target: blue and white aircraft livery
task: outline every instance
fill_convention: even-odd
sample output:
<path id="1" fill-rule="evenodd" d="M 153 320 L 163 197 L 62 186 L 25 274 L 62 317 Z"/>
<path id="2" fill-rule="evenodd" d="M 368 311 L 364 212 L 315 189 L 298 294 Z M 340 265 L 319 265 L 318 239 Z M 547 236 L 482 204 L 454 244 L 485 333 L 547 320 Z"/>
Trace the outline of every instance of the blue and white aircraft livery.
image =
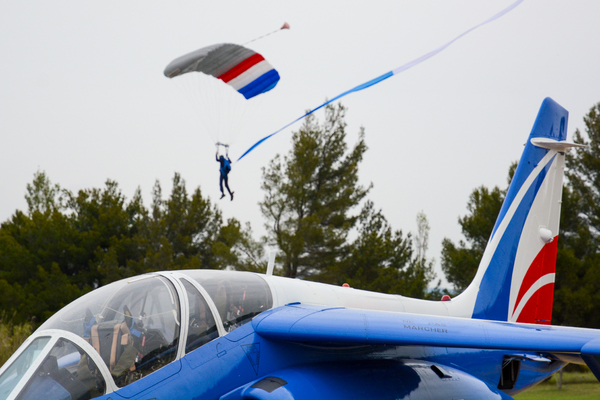
<path id="1" fill-rule="evenodd" d="M 428 301 L 248 272 L 204 270 L 153 273 L 112 283 L 79 298 L 46 321 L 0 369 L 0 400 L 165 399 L 214 400 L 261 399 L 507 399 L 554 374 L 568 363 L 587 364 L 600 379 L 600 330 L 551 326 L 551 317 L 565 152 L 576 144 L 566 142 L 568 112 L 548 97 L 541 107 L 473 282 L 462 294 L 448 301 Z"/>

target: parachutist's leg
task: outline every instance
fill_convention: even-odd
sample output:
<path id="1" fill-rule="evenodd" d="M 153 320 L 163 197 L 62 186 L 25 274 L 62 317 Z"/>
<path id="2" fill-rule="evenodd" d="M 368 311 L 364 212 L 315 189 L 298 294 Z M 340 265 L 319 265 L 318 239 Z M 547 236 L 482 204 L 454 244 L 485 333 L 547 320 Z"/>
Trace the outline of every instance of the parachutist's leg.
<path id="1" fill-rule="evenodd" d="M 230 195 L 232 195 L 232 193 L 228 185 L 228 177 L 224 177 L 225 185 Z"/>
<path id="2" fill-rule="evenodd" d="M 225 196 L 223 189 L 223 184 L 224 178 L 222 174 L 220 174 L 220 190 L 222 194 L 221 199 Z M 229 189 L 227 185 L 227 181 L 225 178 L 226 185 L 229 191 Z"/>

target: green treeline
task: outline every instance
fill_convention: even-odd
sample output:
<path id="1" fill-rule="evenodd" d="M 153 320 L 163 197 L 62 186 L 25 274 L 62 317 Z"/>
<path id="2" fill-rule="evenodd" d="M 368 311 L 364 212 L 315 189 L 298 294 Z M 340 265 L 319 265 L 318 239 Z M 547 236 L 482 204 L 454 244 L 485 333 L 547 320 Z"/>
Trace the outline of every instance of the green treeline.
<path id="1" fill-rule="evenodd" d="M 69 302 L 91 290 L 116 280 L 152 271 L 197 268 L 266 271 L 267 259 L 264 248 L 269 245 L 278 249 L 275 274 L 341 285 L 346 282 L 357 288 L 438 300 L 442 290 L 429 288 L 436 283 L 432 260 L 427 258 L 429 224 L 424 213 L 417 215 L 417 233 L 405 233 L 392 227 L 368 196 L 372 185 L 359 184 L 359 167 L 367 148 L 362 128 L 354 145 L 348 145 L 344 106 L 328 106 L 321 122 L 313 114 L 305 119 L 299 130 L 293 133 L 291 150 L 286 155 L 276 155 L 263 169 L 261 186 L 264 196 L 259 205 L 267 228 L 266 237 L 255 239 L 250 227 L 233 218 L 224 222 L 220 209 L 198 188 L 189 192 L 182 176 L 174 174 L 171 193 L 164 195 L 159 182 L 153 187 L 151 205 L 144 205 L 139 188 L 129 200 L 115 182 L 110 180 L 101 188 L 86 189 L 73 193 L 52 182 L 44 172 L 37 172 L 26 190 L 27 211 L 19 210 L 0 226 L 0 308 L 5 331 L 35 327 Z M 600 328 L 600 259 L 600 146 L 600 103 L 585 117 L 586 133 L 576 131 L 575 140 L 590 146 L 568 154 L 558 255 L 553 323 Z M 466 215 L 458 219 L 465 238 L 457 243 L 444 239 L 441 261 L 446 278 L 454 286 L 449 294 L 458 294 L 468 285 L 474 275 L 507 189 L 479 187 L 469 196 Z M 509 181 L 516 166 L 509 168 Z"/>
<path id="2" fill-rule="evenodd" d="M 256 268 L 253 250 L 260 256 L 259 249 L 246 249 L 246 239 L 251 233 L 234 220 L 224 222 L 220 212 L 198 189 L 188 194 L 184 180 L 176 173 L 173 179 L 173 190 L 167 199 L 163 198 L 159 182 L 154 185 L 152 203 L 149 208 L 144 207 L 139 190 L 129 202 L 120 190 L 116 182 L 108 181 L 102 189 L 87 189 L 72 193 L 52 184 L 44 172 L 38 172 L 27 189 L 28 212 L 17 211 L 10 220 L 2 223 L 0 231 L 0 309 L 20 320 L 32 320 L 35 324 L 41 322 L 72 300 L 97 287 L 122 278 L 158 270 L 193 268 L 222 268 L 231 265 L 239 269 Z"/>

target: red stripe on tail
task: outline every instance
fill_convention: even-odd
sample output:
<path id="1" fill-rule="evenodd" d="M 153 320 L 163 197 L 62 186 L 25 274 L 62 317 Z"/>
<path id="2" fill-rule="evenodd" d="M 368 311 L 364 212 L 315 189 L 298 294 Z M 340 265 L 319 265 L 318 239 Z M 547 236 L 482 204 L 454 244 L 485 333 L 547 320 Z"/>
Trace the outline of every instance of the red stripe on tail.
<path id="1" fill-rule="evenodd" d="M 557 246 L 558 236 L 556 236 L 552 242 L 545 245 L 535 258 L 528 270 L 521 284 L 515 305 L 515 310 L 518 309 L 520 303 L 524 295 L 531 287 L 535 283 L 542 277 L 548 274 L 555 273 L 557 253 Z M 538 289 L 528 301 L 518 317 L 517 322 L 545 324 L 550 324 L 552 312 L 554 284 L 547 284 Z"/>
<path id="2" fill-rule="evenodd" d="M 538 289 L 534 295 L 529 300 L 521 312 L 516 322 L 550 325 L 552 315 L 554 283 L 545 285 Z"/>

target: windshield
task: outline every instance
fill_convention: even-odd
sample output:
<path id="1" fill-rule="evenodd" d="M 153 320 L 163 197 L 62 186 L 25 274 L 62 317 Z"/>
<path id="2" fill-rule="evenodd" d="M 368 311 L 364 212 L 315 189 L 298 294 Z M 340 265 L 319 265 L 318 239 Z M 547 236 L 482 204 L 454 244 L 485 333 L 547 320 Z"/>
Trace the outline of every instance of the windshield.
<path id="1" fill-rule="evenodd" d="M 198 270 L 186 270 L 181 272 L 198 282 L 206 291 L 212 299 L 216 306 L 226 331 L 230 331 L 250 321 L 253 317 L 266 310 L 271 308 L 273 303 L 271 292 L 266 282 L 256 274 L 232 271 Z"/>
<path id="2" fill-rule="evenodd" d="M 175 289 L 167 279 L 159 276 L 148 275 L 130 280 L 122 280 L 105 286 L 91 292 L 65 307 L 46 322 L 38 329 L 60 329 L 69 331 L 87 340 L 100 355 L 114 378 L 117 386 L 121 387 L 133 382 L 175 360 L 179 340 L 180 326 L 180 318 L 179 301 Z"/>
<path id="3" fill-rule="evenodd" d="M 43 349 L 50 339 L 49 337 L 41 337 L 34 340 L 19 356 L 0 377 L 0 399 L 6 399 L 11 392 L 18 384 L 27 371 L 39 356 Z"/>
<path id="4" fill-rule="evenodd" d="M 61 399 L 84 400 L 95 398 L 105 393 L 106 384 L 96 365 L 82 349 L 70 341 L 64 338 L 58 340 L 16 400 L 36 400 L 40 399 L 49 400 Z"/>

